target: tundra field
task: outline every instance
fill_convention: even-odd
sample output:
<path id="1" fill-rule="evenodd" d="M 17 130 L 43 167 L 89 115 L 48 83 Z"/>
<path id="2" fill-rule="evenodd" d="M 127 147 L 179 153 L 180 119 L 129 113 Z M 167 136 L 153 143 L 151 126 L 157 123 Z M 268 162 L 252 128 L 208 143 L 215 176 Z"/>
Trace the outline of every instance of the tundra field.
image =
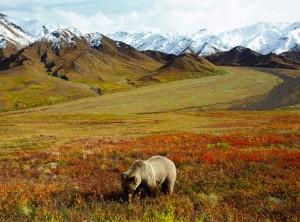
<path id="1" fill-rule="evenodd" d="M 239 111 L 227 112 L 175 113 L 138 115 L 54 114 L 30 114 L 1 116 L 0 191 L 0 218 L 5 221 L 181 221 L 300 221 L 300 135 L 299 131 L 300 121 L 300 113 L 291 111 L 253 112 Z M 173 160 L 177 166 L 178 174 L 174 192 L 171 196 L 160 195 L 155 198 L 136 198 L 132 204 L 123 201 L 120 191 L 120 172 L 125 170 L 137 159 L 146 159 L 157 154 L 163 155 Z"/>
<path id="2" fill-rule="evenodd" d="M 168 106 L 157 96 L 161 109 L 151 108 L 152 113 L 147 113 L 149 106 L 135 114 L 133 108 L 131 113 L 107 114 L 116 107 L 110 107 L 105 98 L 114 98 L 125 104 L 127 100 L 117 94 L 108 94 L 107 97 L 99 97 L 99 105 L 103 104 L 104 110 L 102 114 L 94 98 L 41 108 L 0 114 L 0 221 L 7 221 L 300 221 L 300 111 L 295 106 L 285 110 L 267 111 L 206 111 L 196 112 L 196 107 L 210 106 L 217 107 L 209 101 L 198 104 L 186 104 L 180 109 L 177 98 Z M 172 195 L 166 196 L 161 194 L 156 197 L 136 196 L 131 204 L 123 199 L 120 186 L 120 173 L 126 170 L 137 159 L 147 159 L 154 155 L 164 155 L 175 162 L 178 175 Z M 157 85 L 138 89 L 142 98 L 134 99 L 136 106 L 140 107 L 145 98 L 152 104 L 148 96 Z M 261 79 L 265 87 L 259 84 L 253 84 L 268 91 L 281 80 L 269 75 Z M 240 98 L 255 96 L 256 89 L 243 87 L 238 90 Z M 174 83 L 169 83 L 162 88 L 171 90 L 173 96 L 176 90 L 172 88 Z M 247 77 L 259 81 L 254 72 Z M 210 81 L 221 84 L 214 75 Z M 227 102 L 236 101 L 235 95 Z M 230 74 L 225 74 L 223 78 L 231 78 Z M 179 97 L 185 96 L 179 91 Z M 195 91 L 202 88 L 195 86 Z M 124 94 L 128 95 L 133 91 L 129 91 Z"/>

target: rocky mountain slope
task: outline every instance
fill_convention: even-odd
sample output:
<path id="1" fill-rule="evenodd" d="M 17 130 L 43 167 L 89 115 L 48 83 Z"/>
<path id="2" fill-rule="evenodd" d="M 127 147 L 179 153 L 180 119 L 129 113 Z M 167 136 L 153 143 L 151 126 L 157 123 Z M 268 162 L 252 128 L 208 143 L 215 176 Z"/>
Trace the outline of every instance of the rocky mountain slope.
<path id="1" fill-rule="evenodd" d="M 300 62 L 287 58 L 283 56 L 272 53 L 266 55 L 262 55 L 250 49 L 239 46 L 225 52 L 219 53 L 206 57 L 209 61 L 217 65 L 226 66 L 241 66 L 260 67 L 273 68 L 296 69 L 300 69 Z"/>
<path id="2" fill-rule="evenodd" d="M 300 61 L 300 45 L 298 45 L 288 51 L 280 54 L 281 55 L 287 58 L 298 61 L 299 63 Z"/>
<path id="3" fill-rule="evenodd" d="M 190 54 L 184 54 L 180 56 L 177 56 L 169 62 L 168 62 L 163 66 L 151 74 L 146 76 L 141 79 L 143 81 L 164 81 L 162 82 L 171 81 L 175 79 L 197 78 L 205 76 L 209 76 L 218 75 L 226 73 L 226 71 L 218 68 L 214 65 L 202 57 L 196 55 Z"/>

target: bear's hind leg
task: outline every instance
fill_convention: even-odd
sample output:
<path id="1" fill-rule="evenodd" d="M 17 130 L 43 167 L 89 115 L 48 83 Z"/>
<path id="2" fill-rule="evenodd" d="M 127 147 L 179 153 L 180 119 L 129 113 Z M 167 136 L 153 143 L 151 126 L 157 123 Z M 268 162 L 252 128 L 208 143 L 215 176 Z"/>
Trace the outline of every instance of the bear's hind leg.
<path id="1" fill-rule="evenodd" d="M 172 194 L 173 190 L 174 183 L 173 183 L 166 179 L 162 184 L 161 187 L 161 191 L 165 194 Z"/>
<path id="2" fill-rule="evenodd" d="M 165 194 L 171 194 L 173 193 L 173 189 L 174 187 L 175 181 L 174 181 L 167 179 L 166 179 L 162 185 L 162 192 Z"/>

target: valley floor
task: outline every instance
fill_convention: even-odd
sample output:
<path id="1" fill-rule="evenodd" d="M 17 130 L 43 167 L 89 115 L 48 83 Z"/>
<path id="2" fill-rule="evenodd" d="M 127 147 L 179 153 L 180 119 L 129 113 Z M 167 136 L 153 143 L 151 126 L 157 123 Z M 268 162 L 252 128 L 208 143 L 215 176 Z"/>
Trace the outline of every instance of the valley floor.
<path id="1" fill-rule="evenodd" d="M 235 109 L 250 110 L 272 110 L 284 107 L 300 104 L 300 71 L 287 70 L 283 70 L 264 68 L 257 68 L 258 70 L 270 73 L 271 74 L 280 78 L 283 82 L 272 89 L 265 98 L 258 102 L 248 101 L 248 104 L 243 106 L 236 106 Z"/>
<path id="2" fill-rule="evenodd" d="M 227 74 L 174 81 L 166 83 L 159 83 L 125 91 L 109 93 L 99 96 L 80 99 L 48 106 L 40 106 L 36 108 L 17 112 L 22 113 L 37 112 L 42 113 L 97 113 L 108 114 L 113 113 L 117 114 L 152 113 L 159 113 L 177 111 L 230 110 L 270 110 L 300 104 L 300 75 L 298 70 L 286 70 L 262 68 L 234 67 L 221 67 L 229 72 Z M 31 95 L 23 91 L 22 96 L 28 100 L 31 100 Z M 34 97 L 39 97 L 40 94 L 36 93 Z M 11 97 L 10 102 L 15 101 Z M 65 94 L 59 93 L 63 96 Z M 44 96 L 43 94 L 40 99 Z"/>
<path id="3" fill-rule="evenodd" d="M 210 110 L 220 110 L 229 109 L 234 106 L 243 107 L 248 101 L 254 103 L 265 98 L 272 89 L 284 81 L 276 76 L 270 74 L 264 70 L 259 70 L 251 68 L 241 67 L 224 67 L 230 73 L 223 75 L 205 77 L 193 79 L 188 79 L 152 85 L 117 93 L 111 93 L 96 97 L 81 99 L 75 101 L 53 105 L 46 107 L 42 107 L 32 110 L 32 112 L 47 113 L 98 113 L 107 114 L 114 113 L 118 114 L 149 113 L 158 113 L 183 110 L 187 111 Z"/>

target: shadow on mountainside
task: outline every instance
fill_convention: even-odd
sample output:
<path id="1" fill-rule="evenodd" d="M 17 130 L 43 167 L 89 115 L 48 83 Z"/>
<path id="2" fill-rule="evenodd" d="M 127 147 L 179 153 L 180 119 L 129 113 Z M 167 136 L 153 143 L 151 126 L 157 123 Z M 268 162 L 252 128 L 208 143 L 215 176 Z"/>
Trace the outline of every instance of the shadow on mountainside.
<path id="1" fill-rule="evenodd" d="M 284 71 L 274 69 L 266 68 L 254 68 L 260 71 L 268 73 L 278 77 L 284 82 L 276 86 L 270 91 L 266 97 L 261 100 L 257 102 L 251 102 L 243 105 L 233 106 L 228 109 L 231 110 L 272 110 L 289 106 L 300 104 L 300 77 L 291 77 L 283 74 Z"/>

